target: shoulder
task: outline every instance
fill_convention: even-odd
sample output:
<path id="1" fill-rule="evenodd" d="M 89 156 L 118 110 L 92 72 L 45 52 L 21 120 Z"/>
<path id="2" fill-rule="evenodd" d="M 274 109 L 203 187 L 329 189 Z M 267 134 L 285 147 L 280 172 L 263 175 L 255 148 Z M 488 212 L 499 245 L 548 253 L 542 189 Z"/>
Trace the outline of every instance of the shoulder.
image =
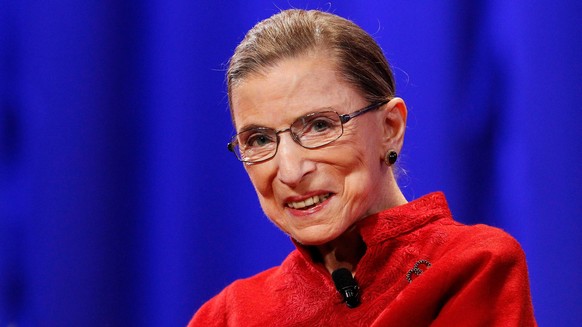
<path id="1" fill-rule="evenodd" d="M 447 299 L 439 314 L 439 320 L 445 325 L 456 325 L 461 321 L 488 319 L 483 321 L 491 321 L 493 325 L 513 325 L 530 326 L 534 320 L 529 287 L 529 280 L 525 254 L 517 240 L 501 229 L 484 225 L 467 226 L 457 223 L 442 227 L 446 234 L 445 241 L 433 255 L 430 267 L 415 281 L 420 289 L 430 290 L 440 299 Z"/>
<path id="2" fill-rule="evenodd" d="M 501 255 L 504 254 L 515 256 L 523 255 L 523 251 L 517 240 L 505 231 L 499 228 L 481 224 L 469 226 L 460 224 L 458 224 L 451 236 L 451 241 L 458 244 L 457 247 L 462 250 L 467 251 L 483 252 L 488 253 Z"/>
<path id="3" fill-rule="evenodd" d="M 227 325 L 230 318 L 237 309 L 248 300 L 253 301 L 260 295 L 256 293 L 267 280 L 277 274 L 279 267 L 274 267 L 257 274 L 251 277 L 237 280 L 226 287 L 218 294 L 205 303 L 194 315 L 188 326 L 222 326 Z"/>
<path id="4" fill-rule="evenodd" d="M 189 326 L 217 326 L 228 325 L 228 321 L 235 320 L 234 321 L 247 319 L 249 315 L 254 315 L 258 311 L 263 311 L 267 308 L 273 305 L 273 303 L 266 303 L 272 300 L 272 293 L 284 283 L 284 277 L 287 266 L 292 265 L 297 259 L 298 251 L 293 251 L 284 261 L 281 266 L 277 266 L 266 270 L 250 277 L 236 280 L 226 287 L 218 294 L 203 305 L 195 314 Z"/>
<path id="5" fill-rule="evenodd" d="M 526 270 L 526 260 L 524 251 L 516 239 L 502 229 L 482 224 L 469 226 L 455 222 L 442 228 L 446 235 L 443 243 L 436 252 L 435 255 L 441 263 L 445 263 L 445 269 L 458 269 L 462 267 L 469 270 L 475 269 L 479 270 L 483 269 L 504 270 Z"/>

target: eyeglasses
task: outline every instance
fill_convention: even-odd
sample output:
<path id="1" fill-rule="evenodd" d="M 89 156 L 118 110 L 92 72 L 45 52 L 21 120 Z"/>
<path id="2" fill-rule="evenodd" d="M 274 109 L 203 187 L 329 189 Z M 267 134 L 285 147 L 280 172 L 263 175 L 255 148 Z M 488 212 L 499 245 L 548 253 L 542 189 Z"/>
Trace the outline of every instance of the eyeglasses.
<path id="1" fill-rule="evenodd" d="M 229 151 L 233 152 L 240 161 L 247 163 L 257 163 L 269 160 L 276 155 L 280 141 L 279 134 L 284 132 L 289 131 L 293 140 L 302 147 L 309 149 L 315 149 L 327 145 L 341 137 L 343 134 L 343 125 L 352 119 L 367 112 L 374 110 L 387 103 L 389 101 L 383 101 L 368 106 L 348 114 L 341 115 L 334 111 L 327 111 L 311 113 L 299 118 L 292 123 L 289 128 L 278 131 L 267 127 L 255 127 L 244 130 L 234 136 L 227 146 Z"/>

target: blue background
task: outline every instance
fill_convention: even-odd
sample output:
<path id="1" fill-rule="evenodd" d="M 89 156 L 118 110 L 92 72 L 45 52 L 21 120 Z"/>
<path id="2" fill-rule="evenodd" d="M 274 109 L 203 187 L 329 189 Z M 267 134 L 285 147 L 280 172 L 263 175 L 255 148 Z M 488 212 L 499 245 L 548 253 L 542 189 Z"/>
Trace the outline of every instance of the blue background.
<path id="1" fill-rule="evenodd" d="M 486 223 L 504 228 L 518 239 L 527 253 L 535 312 L 541 326 L 579 325 L 582 321 L 580 240 L 582 236 L 582 149 L 582 42 L 581 1 L 333 1 L 141 1 L 2 1 L 0 8 L 0 325 L 37 326 L 184 326 L 198 307 L 233 280 L 251 275 L 280 262 L 292 248 L 291 242 L 265 218 L 242 166 L 225 148 L 232 133 L 224 84 L 225 64 L 242 37 L 256 22 L 288 7 L 325 9 L 351 19 L 375 36 L 395 69 L 399 95 L 406 99 L 410 114 L 401 165 L 407 172 L 399 180 L 409 200 L 435 190 L 445 190 L 456 219 L 466 223 Z"/>

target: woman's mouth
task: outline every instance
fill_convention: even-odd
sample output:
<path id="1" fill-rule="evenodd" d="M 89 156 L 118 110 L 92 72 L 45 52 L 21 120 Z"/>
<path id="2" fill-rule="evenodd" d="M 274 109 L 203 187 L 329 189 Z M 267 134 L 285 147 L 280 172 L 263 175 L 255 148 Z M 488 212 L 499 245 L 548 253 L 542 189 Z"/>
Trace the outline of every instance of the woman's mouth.
<path id="1" fill-rule="evenodd" d="M 331 193 L 329 193 L 325 194 L 315 195 L 304 200 L 300 201 L 288 202 L 286 206 L 293 209 L 304 210 L 308 209 L 318 204 L 323 202 L 328 199 L 331 195 Z"/>

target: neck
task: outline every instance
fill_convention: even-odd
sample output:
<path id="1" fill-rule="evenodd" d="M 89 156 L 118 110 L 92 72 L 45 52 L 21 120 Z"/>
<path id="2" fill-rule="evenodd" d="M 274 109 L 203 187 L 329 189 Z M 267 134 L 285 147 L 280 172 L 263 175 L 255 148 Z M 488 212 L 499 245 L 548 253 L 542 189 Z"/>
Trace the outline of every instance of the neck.
<path id="1" fill-rule="evenodd" d="M 366 251 L 366 245 L 363 241 L 358 229 L 353 227 L 337 238 L 325 244 L 314 247 L 321 261 L 330 273 L 340 268 L 345 268 L 353 272 L 356 266 Z M 389 185 L 393 188 L 390 193 L 393 196 L 386 197 L 387 201 L 379 208 L 369 213 L 370 214 L 407 203 L 407 201 L 394 181 Z"/>
<path id="2" fill-rule="evenodd" d="M 331 273 L 340 268 L 346 268 L 353 272 L 357 264 L 366 251 L 366 246 L 359 233 L 354 227 L 352 229 L 336 239 L 323 245 L 317 246 L 316 249 L 321 258 L 322 262 L 329 273 Z"/>

